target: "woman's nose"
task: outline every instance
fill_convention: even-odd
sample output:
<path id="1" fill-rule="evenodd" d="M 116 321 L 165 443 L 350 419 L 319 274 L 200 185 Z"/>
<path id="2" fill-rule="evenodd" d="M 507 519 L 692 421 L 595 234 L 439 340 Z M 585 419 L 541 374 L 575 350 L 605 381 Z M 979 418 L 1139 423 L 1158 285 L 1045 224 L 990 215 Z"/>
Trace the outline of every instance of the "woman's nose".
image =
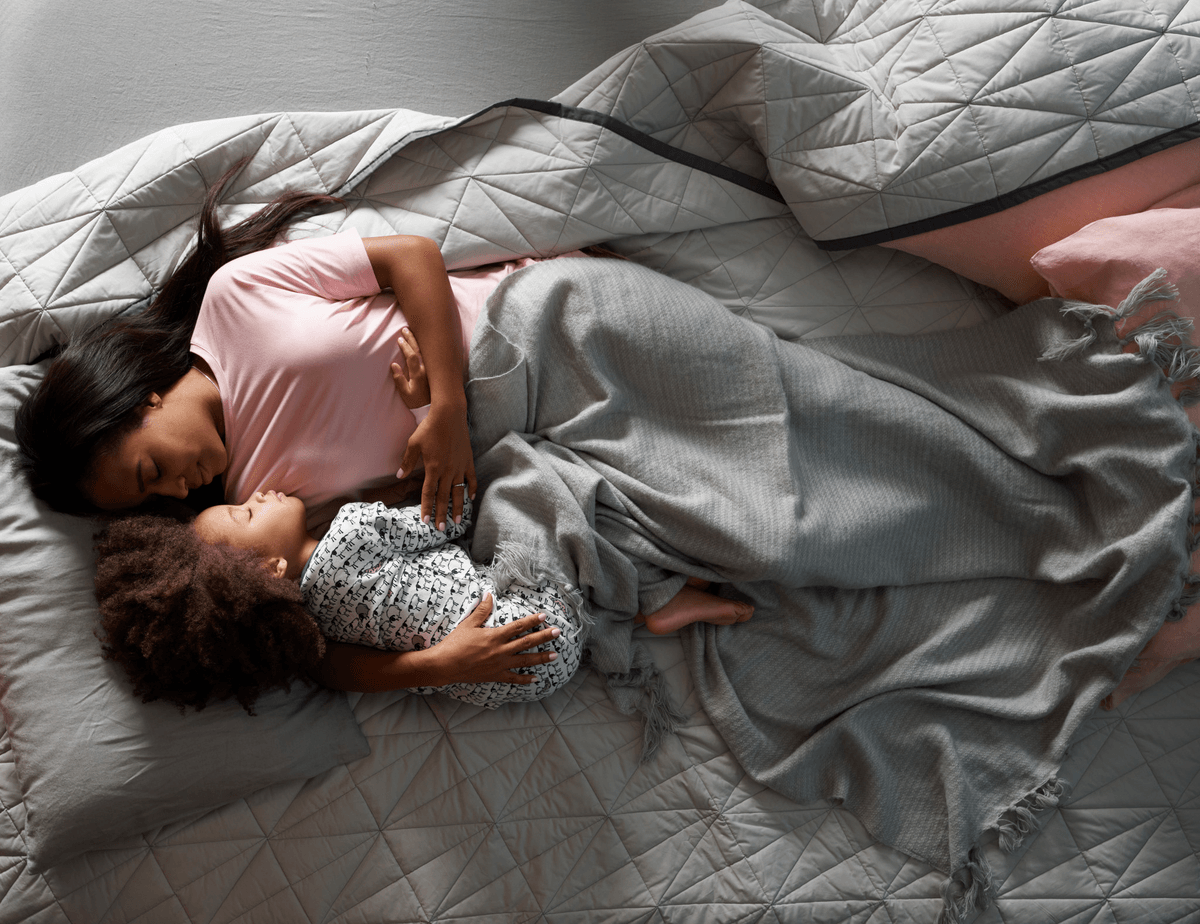
<path id="1" fill-rule="evenodd" d="M 181 499 L 185 499 L 189 493 L 185 478 L 181 475 L 180 478 L 174 482 L 168 483 L 161 492 L 164 495 Z"/>

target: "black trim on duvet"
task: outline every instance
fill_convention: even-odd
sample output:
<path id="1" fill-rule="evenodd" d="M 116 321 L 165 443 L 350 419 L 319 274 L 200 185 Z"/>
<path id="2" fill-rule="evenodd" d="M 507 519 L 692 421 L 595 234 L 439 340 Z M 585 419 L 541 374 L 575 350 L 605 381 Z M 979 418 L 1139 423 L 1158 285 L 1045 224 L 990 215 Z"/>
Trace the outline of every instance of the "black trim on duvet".
<path id="1" fill-rule="evenodd" d="M 770 183 L 660 141 L 612 116 L 591 110 L 549 101 L 523 98 L 514 98 L 494 104 L 476 113 L 471 119 L 476 118 L 494 109 L 508 107 L 521 108 L 574 121 L 596 125 L 612 132 L 657 155 L 737 185 L 780 203 L 785 203 L 785 199 L 777 188 Z"/>
<path id="2" fill-rule="evenodd" d="M 1073 167 L 1047 178 L 986 201 L 972 204 L 943 214 L 893 227 L 854 236 L 813 241 L 819 249 L 829 251 L 846 250 L 883 243 L 959 224 L 1010 208 L 1081 179 L 1100 174 L 1177 145 L 1200 137 L 1200 122 L 1195 122 L 1088 163 Z M 446 128 L 461 127 L 496 109 L 519 108 L 602 127 L 657 155 L 716 177 L 780 203 L 787 201 L 775 185 L 658 140 L 614 117 L 597 111 L 544 100 L 512 98 L 486 107 Z M 334 195 L 342 194 L 360 180 L 365 171 L 359 169 Z M 416 140 L 410 136 L 377 157 L 367 169 L 394 153 L 395 148 Z"/>
<path id="3" fill-rule="evenodd" d="M 1200 137 L 1200 121 L 1139 143 L 1092 162 L 1068 169 L 1038 182 L 1017 189 L 987 201 L 973 204 L 936 216 L 895 227 L 848 237 L 813 241 L 819 249 L 828 251 L 845 250 L 887 242 L 955 225 L 1002 211 L 1079 180 L 1100 174 L 1177 145 Z"/>

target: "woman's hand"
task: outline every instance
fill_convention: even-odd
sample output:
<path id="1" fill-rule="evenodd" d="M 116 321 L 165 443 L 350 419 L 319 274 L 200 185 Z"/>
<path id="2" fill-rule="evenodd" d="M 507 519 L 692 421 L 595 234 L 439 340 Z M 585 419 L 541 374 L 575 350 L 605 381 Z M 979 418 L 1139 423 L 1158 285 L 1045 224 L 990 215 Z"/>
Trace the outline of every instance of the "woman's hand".
<path id="1" fill-rule="evenodd" d="M 536 614 L 501 627 L 492 628 L 483 626 L 492 610 L 492 596 L 488 596 L 438 644 L 426 649 L 406 652 L 388 651 L 328 640 L 324 657 L 312 673 L 313 679 L 329 688 L 348 691 L 373 692 L 458 683 L 487 682 L 534 683 L 533 675 L 516 673 L 516 669 L 546 663 L 557 658 L 554 652 L 528 652 L 532 648 L 549 643 L 561 630 L 544 628 L 544 615 Z"/>
<path id="2" fill-rule="evenodd" d="M 428 416 L 422 421 L 409 439 L 401 465 L 401 472 L 412 472 L 423 460 L 425 473 L 421 497 L 422 521 L 429 521 L 431 514 L 438 529 L 444 530 L 448 511 L 452 514 L 456 523 L 461 520 L 464 489 L 456 486 L 466 482 L 465 493 L 474 498 L 476 487 L 476 479 L 464 400 L 460 405 L 434 404 Z"/>
<path id="3" fill-rule="evenodd" d="M 446 682 L 504 682 L 520 684 L 535 683 L 535 675 L 515 672 L 517 668 L 529 667 L 555 660 L 557 656 L 555 652 L 532 652 L 528 650 L 547 643 L 558 636 L 561 630 L 544 628 L 545 614 L 534 614 L 500 627 L 488 627 L 484 625 L 493 608 L 493 600 L 490 594 L 438 644 L 428 651 L 444 658 Z"/>
<path id="4" fill-rule="evenodd" d="M 460 522 L 465 494 L 474 497 L 476 484 L 464 400 L 460 408 L 453 401 L 440 403 L 436 415 L 432 407 L 410 438 L 401 465 L 401 473 L 411 473 L 423 460 L 425 473 L 421 499 L 422 519 L 427 521 L 431 515 L 439 530 L 445 530 L 446 515 L 453 515 L 455 524 Z M 408 408 L 417 409 L 430 404 L 430 390 L 422 354 L 415 335 L 406 327 L 397 342 L 402 355 L 402 362 L 391 364 L 392 381 Z M 436 422 L 430 427 L 427 421 L 436 416 Z M 468 489 L 455 488 L 465 482 Z"/>

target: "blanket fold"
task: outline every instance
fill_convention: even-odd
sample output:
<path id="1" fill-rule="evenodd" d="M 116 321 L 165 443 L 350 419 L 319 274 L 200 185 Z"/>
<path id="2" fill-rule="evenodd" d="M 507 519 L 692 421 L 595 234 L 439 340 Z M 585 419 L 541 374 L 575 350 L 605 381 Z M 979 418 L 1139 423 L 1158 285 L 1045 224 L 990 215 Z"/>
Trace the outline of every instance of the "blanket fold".
<path id="1" fill-rule="evenodd" d="M 749 774 L 799 803 L 831 799 L 853 811 L 876 837 L 954 876 L 947 908 L 987 895 L 970 871 L 980 838 L 1052 781 L 1074 730 L 1109 691 L 1176 602 L 1186 579 L 1196 449 L 1190 425 L 1160 370 L 1139 354 L 1121 353 L 1111 324 L 1095 318 L 1096 337 L 1066 360 L 1041 361 L 1043 354 L 1081 331 L 1060 300 L 1036 302 L 984 327 L 913 337 L 845 337 L 791 345 L 728 313 L 705 294 L 635 265 L 605 260 L 556 261 L 513 274 L 496 292 L 475 334 L 469 367 L 477 470 L 484 491 L 472 551 L 485 560 L 499 545 L 522 541 L 587 595 L 593 606 L 592 661 L 604 673 L 628 675 L 639 658 L 632 632 L 644 575 L 693 575 L 724 583 L 724 593 L 756 604 L 748 624 L 693 627 L 683 641 L 703 706 Z"/>

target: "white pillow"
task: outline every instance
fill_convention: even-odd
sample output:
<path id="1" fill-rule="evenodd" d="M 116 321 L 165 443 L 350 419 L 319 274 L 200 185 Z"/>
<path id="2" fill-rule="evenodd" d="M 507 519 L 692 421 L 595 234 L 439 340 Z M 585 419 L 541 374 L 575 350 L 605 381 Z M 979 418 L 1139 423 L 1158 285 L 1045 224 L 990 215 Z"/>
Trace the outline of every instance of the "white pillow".
<path id="1" fill-rule="evenodd" d="M 96 635 L 98 613 L 93 593 L 93 520 L 57 515 L 35 500 L 13 466 L 16 457 L 12 418 L 21 399 L 33 389 L 42 372 L 35 366 L 0 368 L 0 579 L 0 699 L 10 736 L 27 813 L 25 836 L 34 866 L 44 869 L 86 851 L 219 806 L 279 781 L 312 777 L 333 766 L 364 756 L 370 750 L 343 695 L 300 683 L 287 694 L 277 692 L 259 698 L 253 718 L 234 703 L 218 703 L 182 716 L 177 708 L 161 702 L 145 704 L 134 698 L 122 668 L 103 659 Z"/>

